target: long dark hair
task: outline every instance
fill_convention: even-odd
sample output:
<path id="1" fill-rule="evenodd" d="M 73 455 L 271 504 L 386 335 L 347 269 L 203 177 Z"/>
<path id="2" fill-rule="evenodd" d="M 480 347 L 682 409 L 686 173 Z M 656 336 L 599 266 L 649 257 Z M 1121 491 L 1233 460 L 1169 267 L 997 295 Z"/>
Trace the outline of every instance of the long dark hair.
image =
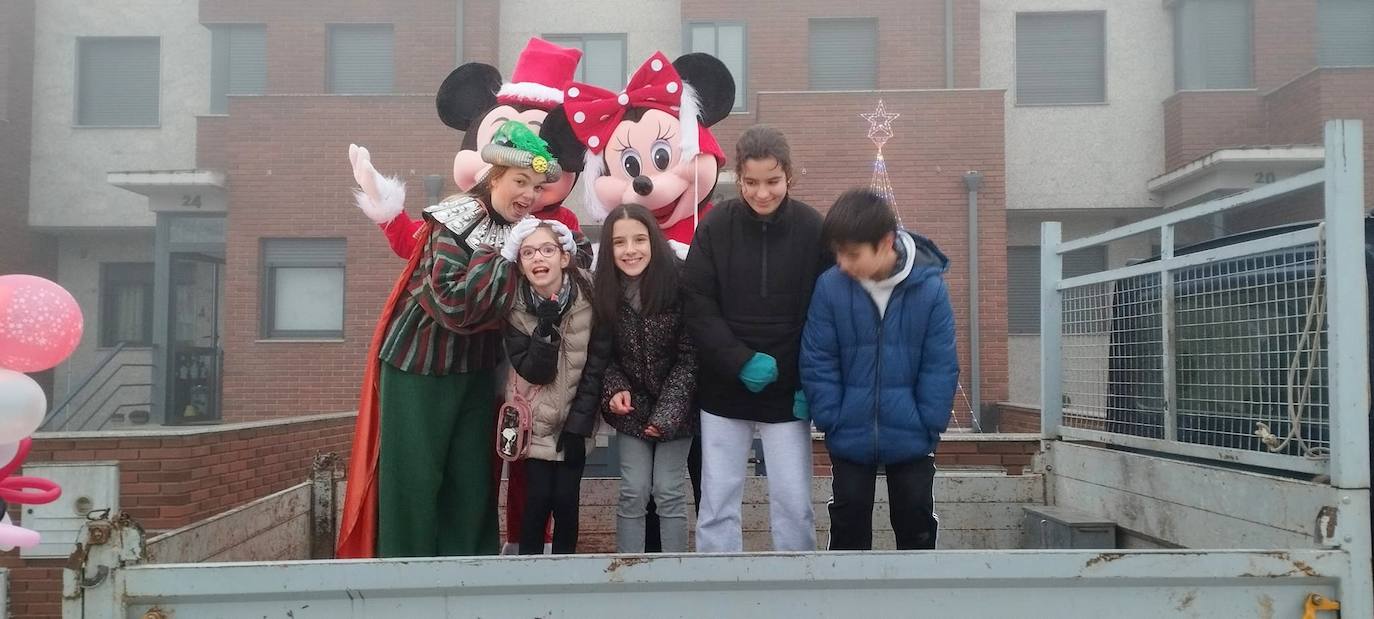
<path id="1" fill-rule="evenodd" d="M 673 307 L 678 301 L 678 270 L 676 255 L 652 214 L 646 207 L 635 204 L 622 204 L 611 211 L 604 220 L 593 280 L 594 291 L 593 300 L 597 321 L 616 321 L 621 298 L 622 275 L 615 264 L 613 241 L 615 222 L 627 219 L 637 221 L 645 226 L 649 233 L 650 257 L 649 264 L 640 276 L 641 312 L 645 315 L 657 314 Z"/>

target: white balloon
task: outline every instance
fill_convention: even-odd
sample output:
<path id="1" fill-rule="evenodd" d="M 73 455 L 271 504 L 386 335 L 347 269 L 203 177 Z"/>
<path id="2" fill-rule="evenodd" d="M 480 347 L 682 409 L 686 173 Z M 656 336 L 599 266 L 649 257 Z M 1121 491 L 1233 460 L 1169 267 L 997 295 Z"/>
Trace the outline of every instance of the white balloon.
<path id="1" fill-rule="evenodd" d="M 0 469 L 12 462 L 18 454 L 19 446 L 19 442 L 14 442 L 10 443 L 0 443 Z"/>
<path id="2" fill-rule="evenodd" d="M 0 368 L 0 443 L 15 443 L 32 434 L 41 424 L 47 411 L 47 400 L 42 388 L 31 378 L 22 373 Z"/>

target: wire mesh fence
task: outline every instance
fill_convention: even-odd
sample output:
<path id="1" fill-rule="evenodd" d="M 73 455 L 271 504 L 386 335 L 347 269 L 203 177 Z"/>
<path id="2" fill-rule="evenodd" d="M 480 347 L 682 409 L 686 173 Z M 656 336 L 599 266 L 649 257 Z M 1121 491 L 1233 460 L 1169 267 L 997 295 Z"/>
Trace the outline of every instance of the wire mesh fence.
<path id="1" fill-rule="evenodd" d="M 1169 442 L 1309 458 L 1324 458 L 1330 446 L 1329 387 L 1323 257 L 1319 243 L 1259 251 L 1253 254 L 1173 268 L 1063 289 L 1060 327 L 1064 426 Z"/>

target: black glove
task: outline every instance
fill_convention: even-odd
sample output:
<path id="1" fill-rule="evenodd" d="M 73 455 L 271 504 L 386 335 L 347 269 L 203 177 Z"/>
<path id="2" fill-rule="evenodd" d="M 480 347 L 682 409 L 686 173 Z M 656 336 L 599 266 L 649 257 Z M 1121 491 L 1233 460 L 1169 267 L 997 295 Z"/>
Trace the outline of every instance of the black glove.
<path id="1" fill-rule="evenodd" d="M 580 467 L 584 466 L 586 458 L 586 450 L 585 437 L 569 432 L 565 431 L 561 433 L 556 445 L 556 449 L 564 454 L 564 461 L 571 466 Z"/>
<path id="2" fill-rule="evenodd" d="M 538 321 L 536 333 L 542 336 L 551 336 L 556 330 L 561 318 L 560 313 L 560 306 L 556 301 L 546 300 L 542 300 L 537 302 L 535 309 L 535 315 Z"/>

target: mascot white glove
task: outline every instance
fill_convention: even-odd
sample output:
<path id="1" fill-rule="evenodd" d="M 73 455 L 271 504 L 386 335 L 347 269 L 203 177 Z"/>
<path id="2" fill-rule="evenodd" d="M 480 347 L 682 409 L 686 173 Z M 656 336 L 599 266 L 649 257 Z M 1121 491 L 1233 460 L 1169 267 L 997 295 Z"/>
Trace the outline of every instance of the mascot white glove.
<path id="1" fill-rule="evenodd" d="M 397 177 L 385 177 L 376 171 L 370 160 L 370 154 L 366 148 L 350 143 L 349 156 L 354 177 L 360 188 L 354 191 L 356 205 L 369 219 L 378 224 L 384 224 L 392 220 L 404 210 L 405 186 Z"/>

